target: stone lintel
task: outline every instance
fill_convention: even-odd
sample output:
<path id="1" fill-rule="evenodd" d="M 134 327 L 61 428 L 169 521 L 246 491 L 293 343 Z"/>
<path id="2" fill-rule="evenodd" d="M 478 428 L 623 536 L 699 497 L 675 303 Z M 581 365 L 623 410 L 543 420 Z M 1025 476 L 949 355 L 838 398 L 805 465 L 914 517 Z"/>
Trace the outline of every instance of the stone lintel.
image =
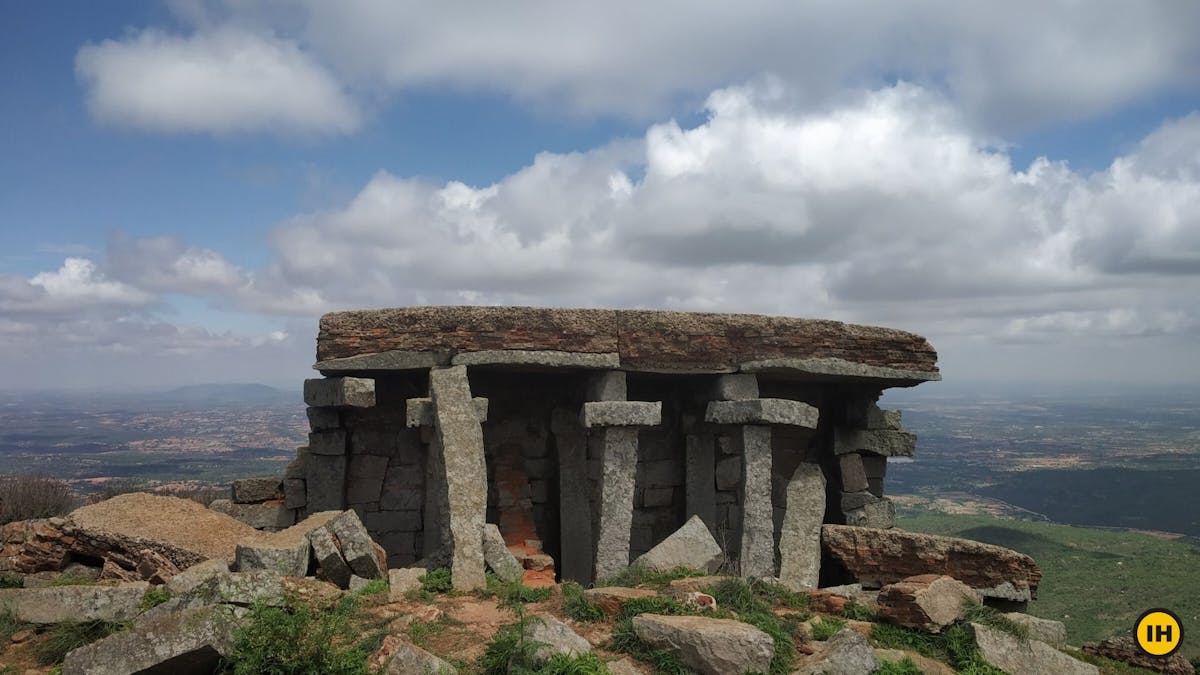
<path id="1" fill-rule="evenodd" d="M 938 381 L 942 379 L 940 373 L 933 371 L 910 370 L 865 364 L 832 357 L 826 358 L 787 358 L 767 359 L 745 362 L 740 365 L 740 372 L 749 373 L 775 372 L 800 374 L 822 379 L 866 380 L 883 381 L 893 386 L 910 386 L 928 381 Z"/>
<path id="2" fill-rule="evenodd" d="M 373 407 L 375 403 L 375 380 L 366 378 L 346 377 L 307 379 L 304 383 L 304 400 L 307 405 L 314 407 Z"/>
<path id="3" fill-rule="evenodd" d="M 505 365 L 550 368 L 615 369 L 619 367 L 619 355 L 615 353 L 593 353 L 544 350 L 482 350 L 484 351 L 465 352 L 452 356 L 451 365 L 476 366 Z"/>
<path id="4" fill-rule="evenodd" d="M 416 427 L 429 427 L 435 425 L 435 419 L 432 398 L 412 398 L 406 400 L 406 426 L 411 428 Z M 486 422 L 489 402 L 487 398 L 481 397 L 473 397 L 471 401 L 476 417 L 480 423 Z"/>
<path id="5" fill-rule="evenodd" d="M 909 432 L 889 430 L 864 430 L 839 427 L 834 429 L 834 453 L 839 455 L 854 452 L 860 452 L 889 457 L 912 457 L 916 443 L 916 435 Z"/>
<path id="6" fill-rule="evenodd" d="M 434 367 L 449 365 L 450 359 L 448 352 L 389 350 L 340 358 L 328 359 L 316 362 L 312 367 L 324 374 L 360 371 L 383 371 L 422 370 Z"/>
<path id="7" fill-rule="evenodd" d="M 708 404 L 705 420 L 717 424 L 745 424 L 766 425 L 775 424 L 804 427 L 812 429 L 816 428 L 819 414 L 816 408 L 803 402 L 786 399 L 758 398 L 754 399 L 729 401 L 713 401 Z"/>
<path id="8" fill-rule="evenodd" d="M 715 400 L 747 400 L 759 398 L 759 388 L 757 375 L 750 373 L 733 374 L 721 375 L 715 378 L 714 389 L 712 397 Z"/>
<path id="9" fill-rule="evenodd" d="M 596 401 L 583 403 L 581 422 L 585 428 L 604 427 L 620 427 L 659 426 L 662 420 L 662 402 L 628 401 Z"/>

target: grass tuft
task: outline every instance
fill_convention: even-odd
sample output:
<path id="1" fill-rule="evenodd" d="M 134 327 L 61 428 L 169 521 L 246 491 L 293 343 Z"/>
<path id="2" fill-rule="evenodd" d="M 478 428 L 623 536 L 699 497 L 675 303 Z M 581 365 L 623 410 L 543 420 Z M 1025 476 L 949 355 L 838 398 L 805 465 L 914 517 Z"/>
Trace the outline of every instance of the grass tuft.
<path id="1" fill-rule="evenodd" d="M 980 604 L 969 598 L 963 598 L 964 622 L 982 624 L 1009 634 L 1022 640 L 1027 640 L 1029 636 L 1028 627 L 1009 618 L 994 608 Z"/>
<path id="2" fill-rule="evenodd" d="M 868 607 L 850 600 L 845 606 L 840 613 L 842 617 L 853 620 L 872 622 L 876 620 L 876 613 Z"/>
<path id="3" fill-rule="evenodd" d="M 577 582 L 567 581 L 561 587 L 563 598 L 563 612 L 569 617 L 580 622 L 595 622 L 604 620 L 604 612 L 588 601 L 584 594 L 584 590 Z"/>
<path id="4" fill-rule="evenodd" d="M 879 668 L 874 671 L 873 675 L 922 675 L 922 671 L 916 665 L 910 657 L 905 657 L 899 661 L 893 661 L 881 660 L 881 664 Z"/>
<path id="5" fill-rule="evenodd" d="M 140 608 L 143 612 L 162 604 L 171 598 L 169 590 L 164 586 L 158 586 L 148 589 L 144 594 L 140 604 Z"/>
<path id="6" fill-rule="evenodd" d="M 626 587 L 634 587 L 645 585 L 661 590 L 669 586 L 670 582 L 678 579 L 701 576 L 705 576 L 705 573 L 691 568 L 681 566 L 665 572 L 652 571 L 634 567 L 628 567 L 616 575 L 599 580 L 594 583 L 595 587 L 615 586 Z"/>
<path id="7" fill-rule="evenodd" d="M 61 663 L 67 654 L 73 650 L 104 638 L 127 627 L 125 623 L 91 620 L 93 621 L 73 621 L 54 624 L 34 647 L 34 657 L 40 665 L 47 666 Z"/>
<path id="8" fill-rule="evenodd" d="M 549 598 L 554 590 L 550 587 L 534 588 L 527 586 L 520 582 L 506 582 L 500 579 L 492 573 L 488 573 L 486 577 L 487 584 L 485 589 L 482 593 L 482 597 L 497 597 L 499 606 L 503 607 L 514 608 L 525 603 L 540 602 Z"/>
<path id="9" fill-rule="evenodd" d="M 253 606 L 247 620 L 235 633 L 234 653 L 230 664 L 235 675 L 266 673 L 281 675 L 366 675 L 368 655 L 379 645 L 382 636 L 378 628 L 365 630 L 365 621 L 358 620 L 358 595 L 346 595 L 334 608 L 319 611 L 299 601 L 287 607 Z"/>
<path id="10" fill-rule="evenodd" d="M 4 573 L 5 574 L 0 574 L 0 589 L 19 588 L 24 587 L 24 579 L 21 575 Z"/>
<path id="11" fill-rule="evenodd" d="M 427 593 L 434 594 L 442 594 L 449 593 L 452 589 L 451 576 L 451 572 L 449 568 L 436 568 L 431 570 L 419 578 L 422 590 Z"/>
<path id="12" fill-rule="evenodd" d="M 814 640 L 821 641 L 827 640 L 839 631 L 846 627 L 846 622 L 840 618 L 825 616 L 812 625 L 812 635 Z"/>

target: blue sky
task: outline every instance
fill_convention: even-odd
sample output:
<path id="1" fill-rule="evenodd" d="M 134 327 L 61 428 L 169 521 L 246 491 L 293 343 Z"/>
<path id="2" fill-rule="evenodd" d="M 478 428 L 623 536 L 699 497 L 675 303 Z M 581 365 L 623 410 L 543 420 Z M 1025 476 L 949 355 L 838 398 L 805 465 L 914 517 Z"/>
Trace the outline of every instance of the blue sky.
<path id="1" fill-rule="evenodd" d="M 1013 3 L 983 9 L 954 2 L 803 3 L 536 5 L 471 6 L 384 2 L 19 2 L 5 7 L 0 29 L 0 367 L 11 376 L 2 386 L 152 386 L 204 381 L 258 380 L 287 386 L 307 374 L 318 314 L 336 309 L 428 303 L 495 303 L 670 308 L 817 316 L 896 326 L 926 334 L 938 346 L 947 379 L 982 380 L 1187 382 L 1200 372 L 1200 150 L 1200 7 L 1192 3 Z"/>

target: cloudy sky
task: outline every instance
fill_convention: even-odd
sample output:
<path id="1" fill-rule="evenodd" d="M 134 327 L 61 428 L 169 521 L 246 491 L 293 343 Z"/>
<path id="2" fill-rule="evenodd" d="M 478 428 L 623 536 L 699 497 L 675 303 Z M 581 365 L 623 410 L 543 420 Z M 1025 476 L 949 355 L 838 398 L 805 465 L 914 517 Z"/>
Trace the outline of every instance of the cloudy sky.
<path id="1" fill-rule="evenodd" d="M 385 0 L 254 0 L 84 3 L 48 0 L 3 5 L 0 25 L 0 388 L 170 385 L 211 381 L 256 381 L 296 387 L 313 360 L 316 317 L 329 310 L 419 304 L 515 304 L 737 311 L 830 318 L 906 328 L 931 337 L 948 381 L 1028 380 L 1040 383 L 1190 382 L 1200 375 L 1200 3 L 1191 1 L 803 2 L 408 3 Z"/>

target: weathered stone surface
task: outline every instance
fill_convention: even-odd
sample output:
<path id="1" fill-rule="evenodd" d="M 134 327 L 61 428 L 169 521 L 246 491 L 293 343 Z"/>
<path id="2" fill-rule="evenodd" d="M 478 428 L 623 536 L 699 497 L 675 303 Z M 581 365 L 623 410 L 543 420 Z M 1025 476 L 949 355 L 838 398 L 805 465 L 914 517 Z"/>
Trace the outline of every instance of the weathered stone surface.
<path id="1" fill-rule="evenodd" d="M 864 585 L 881 586 L 912 576 L 927 574 L 947 575 L 965 583 L 985 597 L 1019 601 L 1036 600 L 1036 591 L 1042 571 L 1030 557 L 1005 548 L 964 539 L 908 532 L 895 529 L 886 530 L 827 524 L 822 526 L 822 549 L 829 557 Z"/>
<path id="2" fill-rule="evenodd" d="M 382 649 L 388 651 L 391 655 L 382 671 L 383 675 L 455 675 L 458 671 L 450 664 L 442 659 L 414 644 L 404 636 L 387 636 Z"/>
<path id="3" fill-rule="evenodd" d="M 1016 623 L 1025 627 L 1030 638 L 1036 639 L 1056 647 L 1060 647 L 1066 644 L 1067 636 L 1065 624 L 1059 621 L 1041 618 L 1018 612 L 1011 612 L 1003 615 Z"/>
<path id="4" fill-rule="evenodd" d="M 310 379 L 304 381 L 304 401 L 310 407 L 358 407 L 365 408 L 374 407 L 376 400 L 374 379 L 351 377 L 334 377 L 332 378 Z"/>
<path id="5" fill-rule="evenodd" d="M 686 436 L 685 475 L 685 496 L 686 516 L 699 516 L 714 533 L 717 525 L 716 508 L 715 439 L 711 434 L 696 434 Z"/>
<path id="6" fill-rule="evenodd" d="M 742 478 L 742 466 L 743 462 L 741 456 L 730 456 L 723 458 L 716 463 L 714 476 L 716 488 L 723 491 L 735 490 L 740 486 Z M 737 446 L 740 448 L 740 438 Z"/>
<path id="7" fill-rule="evenodd" d="M 818 423 L 819 411 L 814 407 L 806 403 L 785 399 L 760 398 L 756 399 L 729 401 L 711 401 L 708 405 L 705 417 L 706 421 L 717 424 L 735 424 L 758 425 L 778 424 L 815 429 Z"/>
<path id="8" fill-rule="evenodd" d="M 788 483 L 786 509 L 779 537 L 780 568 L 779 579 L 782 584 L 794 590 L 817 588 L 819 581 L 821 550 L 821 529 L 825 507 L 826 481 L 819 465 L 805 462 L 799 465 Z"/>
<path id="9" fill-rule="evenodd" d="M 284 497 L 284 506 L 289 509 L 297 509 L 305 507 L 307 503 L 306 481 L 302 479 L 285 479 L 282 484 Z"/>
<path id="10" fill-rule="evenodd" d="M 822 376 L 895 379 L 908 383 L 936 378 L 936 353 L 923 337 L 901 331 L 826 321 L 739 314 L 717 314 L 628 310 L 591 310 L 514 307 L 413 307 L 330 313 L 321 318 L 317 352 L 319 361 L 392 351 L 415 352 L 475 352 L 500 349 L 530 351 L 542 350 L 619 355 L 621 370 L 731 372 L 743 363 L 743 371 L 781 369 Z"/>
<path id="11" fill-rule="evenodd" d="M 544 662 L 556 655 L 575 656 L 591 652 L 591 645 L 564 623 L 552 615 L 542 614 L 531 618 L 525 630 L 526 639 L 543 644 L 537 647 L 534 653 L 534 661 L 540 663 Z"/>
<path id="12" fill-rule="evenodd" d="M 866 503 L 861 507 L 844 512 L 846 525 L 870 528 L 885 529 L 894 527 L 896 519 L 894 502 L 886 498 L 875 498 L 874 500 Z"/>
<path id="13" fill-rule="evenodd" d="M 584 591 L 584 597 L 592 604 L 611 616 L 616 614 L 625 604 L 631 600 L 644 598 L 657 597 L 658 593 L 651 589 L 611 586 L 588 589 Z"/>
<path id="14" fill-rule="evenodd" d="M 834 454 L 844 454 L 854 452 L 868 453 L 888 457 L 900 456 L 907 457 L 913 456 L 916 443 L 916 435 L 905 431 L 850 429 L 838 426 L 834 431 Z"/>
<path id="15" fill-rule="evenodd" d="M 1024 675 L 1099 675 L 1099 669 L 1095 666 L 1076 659 L 1038 640 L 1033 639 L 1023 640 L 1002 631 L 979 624 L 973 623 L 969 625 L 973 633 L 981 655 L 987 662 L 1009 673 L 1020 673 Z"/>
<path id="16" fill-rule="evenodd" d="M 1182 652 L 1177 652 L 1169 657 L 1156 657 L 1145 654 L 1138 647 L 1131 636 L 1118 636 L 1109 638 L 1097 643 L 1086 643 L 1082 646 L 1081 651 L 1126 663 L 1136 667 L 1172 675 L 1195 675 L 1195 669 L 1184 656 Z"/>
<path id="17" fill-rule="evenodd" d="M 406 427 L 432 427 L 435 423 L 433 403 L 431 398 L 425 397 L 423 398 L 411 398 L 406 400 Z M 489 403 L 487 398 L 479 397 L 473 397 L 471 401 L 477 420 L 482 423 L 487 421 Z"/>
<path id="18" fill-rule="evenodd" d="M 627 378 L 625 371 L 612 370 L 592 374 L 588 379 L 585 391 L 585 401 L 627 401 Z"/>
<path id="19" fill-rule="evenodd" d="M 449 365 L 449 356 L 446 352 L 390 350 L 376 353 L 368 353 L 350 357 L 324 360 L 314 364 L 312 368 L 327 375 L 345 372 L 383 370 L 423 370 L 434 367 Z"/>
<path id="20" fill-rule="evenodd" d="M 680 528 L 649 551 L 637 558 L 630 566 L 646 570 L 665 572 L 681 566 L 709 573 L 714 573 L 721 563 L 723 556 L 721 549 L 703 521 L 694 515 Z"/>
<path id="21" fill-rule="evenodd" d="M 863 467 L 862 456 L 857 453 L 847 453 L 839 457 L 839 467 L 843 492 L 867 491 L 870 486 Z"/>
<path id="22" fill-rule="evenodd" d="M 712 396 L 712 400 L 746 400 L 759 398 L 759 387 L 757 375 L 748 374 L 732 374 L 720 375 L 715 379 Z"/>
<path id="23" fill-rule="evenodd" d="M 139 622 L 128 630 L 115 633 L 101 640 L 74 650 L 67 655 L 63 664 L 62 675 L 127 675 L 131 673 L 167 673 L 185 675 L 215 672 L 223 657 L 232 656 L 233 634 L 238 624 L 233 608 L 218 606 L 197 608 L 162 614 L 152 620 Z"/>
<path id="24" fill-rule="evenodd" d="M 310 545 L 306 539 L 299 542 L 256 542 L 236 545 L 235 569 L 240 572 L 260 570 L 272 570 L 280 575 L 302 577 L 307 574 L 310 552 Z"/>
<path id="25" fill-rule="evenodd" d="M 212 559 L 193 566 L 172 577 L 166 585 L 171 594 L 175 596 L 183 594 L 193 589 L 200 583 L 210 577 L 220 574 L 227 574 L 231 571 L 228 563 L 223 559 Z"/>
<path id="26" fill-rule="evenodd" d="M 877 599 L 879 616 L 887 622 L 906 627 L 937 633 L 947 626 L 963 618 L 965 610 L 964 603 L 968 601 L 978 604 L 982 599 L 978 593 L 965 584 L 950 577 L 931 574 L 911 577 L 885 586 L 881 589 Z"/>
<path id="27" fill-rule="evenodd" d="M 148 582 L 137 581 L 124 583 L 114 586 L 85 585 L 51 586 L 38 588 L 0 589 L 0 612 L 11 612 L 18 621 L 36 624 L 52 624 L 70 620 L 92 620 L 121 621 L 133 618 L 138 614 L 142 597 L 149 586 Z"/>
<path id="28" fill-rule="evenodd" d="M 626 401 L 595 401 L 597 402 L 584 402 L 580 420 L 585 428 L 604 427 L 657 426 L 662 422 L 662 402 Z"/>
<path id="29" fill-rule="evenodd" d="M 265 502 L 249 504 L 234 503 L 229 500 L 219 499 L 213 501 L 208 507 L 213 510 L 227 515 L 256 529 L 279 529 L 289 527 L 295 523 L 295 515 L 293 510 L 287 508 L 282 499 L 275 499 Z"/>
<path id="30" fill-rule="evenodd" d="M 355 575 L 351 575 L 348 586 L 348 590 L 352 592 L 357 592 L 366 588 L 371 582 L 371 580 Z"/>
<path id="31" fill-rule="evenodd" d="M 223 574 L 214 574 L 202 580 L 191 589 L 179 596 L 180 607 L 194 607 L 221 604 L 233 604 L 247 607 L 257 603 L 272 606 L 282 606 L 285 602 L 285 589 L 282 576 L 272 570 L 258 570 L 251 572 L 234 572 Z"/>
<path id="32" fill-rule="evenodd" d="M 310 455 L 307 462 L 308 470 L 306 481 L 306 509 L 310 512 L 318 512 L 345 509 L 345 489 L 347 462 L 346 456 Z"/>
<path id="33" fill-rule="evenodd" d="M 842 381 L 868 381 L 889 386 L 909 386 L 927 381 L 938 381 L 942 379 L 937 370 L 929 371 L 913 370 L 871 365 L 860 363 L 854 359 L 832 358 L 814 358 L 808 359 L 780 358 L 751 361 L 740 365 L 741 372 L 758 373 L 784 373 L 806 375 L 812 379 Z"/>
<path id="34" fill-rule="evenodd" d="M 484 350 L 484 351 L 460 353 L 451 358 L 452 365 L 475 366 L 498 365 L 555 368 L 590 369 L 610 369 L 620 367 L 619 355 L 615 353 L 587 353 L 551 350 Z"/>
<path id="35" fill-rule="evenodd" d="M 310 431 L 322 431 L 340 428 L 341 426 L 340 414 L 337 408 L 327 407 L 308 407 L 306 410 L 306 415 L 309 421 Z"/>
<path id="36" fill-rule="evenodd" d="M 443 455 L 449 507 L 448 521 L 453 557 L 451 567 L 454 590 L 465 591 L 485 587 L 481 530 L 486 514 L 487 482 L 482 431 L 471 402 L 470 388 L 465 366 L 431 370 L 430 377 L 430 390 L 435 409 L 436 428 Z"/>
<path id="37" fill-rule="evenodd" d="M 334 429 L 325 431 L 314 431 L 309 434 L 309 454 L 322 456 L 333 455 L 345 455 L 347 447 L 347 435 L 344 429 Z"/>
<path id="38" fill-rule="evenodd" d="M 774 576 L 775 546 L 772 495 L 772 455 L 770 427 L 754 425 L 741 426 L 742 442 L 743 480 L 739 493 L 742 508 L 741 541 L 739 561 L 741 575 L 747 577 Z"/>
<path id="39" fill-rule="evenodd" d="M 421 588 L 420 578 L 428 572 L 425 568 L 402 568 L 388 570 L 389 594 L 389 602 L 397 602 L 403 599 L 407 593 Z"/>
<path id="40" fill-rule="evenodd" d="M 325 527 L 335 538 L 342 555 L 353 573 L 368 579 L 375 579 L 384 577 L 387 567 L 385 558 L 381 559 L 377 545 L 373 540 L 357 514 L 352 510 L 347 510 L 328 522 Z"/>
<path id="41" fill-rule="evenodd" d="M 524 576 L 524 567 L 508 549 L 496 524 L 488 523 L 482 527 L 483 553 L 485 563 L 502 581 L 513 582 L 521 581 Z"/>
<path id="42" fill-rule="evenodd" d="M 849 627 L 840 630 L 823 643 L 815 654 L 805 659 L 803 665 L 795 672 L 799 675 L 865 675 L 873 672 L 881 666 L 866 638 Z"/>
<path id="43" fill-rule="evenodd" d="M 946 664 L 914 652 L 895 649 L 889 649 L 873 648 L 873 652 L 882 665 L 884 661 L 894 663 L 907 659 L 911 660 L 920 672 L 925 675 L 956 675 L 957 671 Z"/>
<path id="44" fill-rule="evenodd" d="M 276 477 L 255 477 L 235 480 L 232 484 L 232 501 L 237 504 L 251 504 L 276 499 L 282 497 L 282 488 L 280 479 Z"/>
<path id="45" fill-rule="evenodd" d="M 668 616 L 642 613 L 631 620 L 635 634 L 653 647 L 670 651 L 685 665 L 705 675 L 726 675 L 738 673 L 767 673 L 775 651 L 774 642 L 768 634 L 748 624 L 737 621 L 696 616 Z"/>
<path id="46" fill-rule="evenodd" d="M 601 579 L 613 576 L 629 565 L 633 504 L 637 462 L 638 433 L 635 428 L 601 428 L 600 435 L 602 469 L 595 567 L 594 578 Z"/>

